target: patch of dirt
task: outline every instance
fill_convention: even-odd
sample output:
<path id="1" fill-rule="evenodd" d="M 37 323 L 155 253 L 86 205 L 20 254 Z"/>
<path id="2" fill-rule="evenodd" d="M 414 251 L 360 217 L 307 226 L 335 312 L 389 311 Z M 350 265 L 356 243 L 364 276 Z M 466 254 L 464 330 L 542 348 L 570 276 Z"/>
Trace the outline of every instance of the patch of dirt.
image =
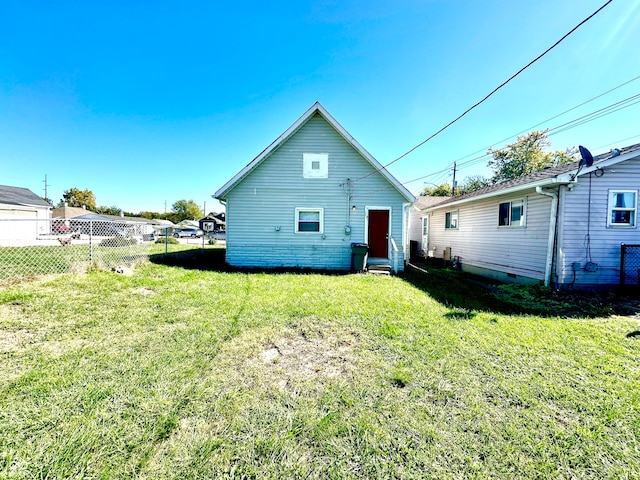
<path id="1" fill-rule="evenodd" d="M 323 339 L 306 339 L 302 337 L 282 338 L 267 346 L 260 354 L 260 361 L 275 371 L 278 371 L 286 375 L 293 374 L 309 377 L 321 375 L 332 378 L 340 376 L 349 372 L 353 366 L 350 359 L 352 347 L 351 342 L 344 342 L 336 346 Z"/>
<path id="2" fill-rule="evenodd" d="M 36 338 L 35 334 L 27 330 L 22 329 L 18 330 L 4 330 L 0 329 L 0 352 L 18 351 L 23 349 Z"/>
<path id="3" fill-rule="evenodd" d="M 156 292 L 152 290 L 145 287 L 140 287 L 142 288 L 134 289 L 133 288 L 132 293 L 144 296 L 153 295 L 156 293 Z"/>

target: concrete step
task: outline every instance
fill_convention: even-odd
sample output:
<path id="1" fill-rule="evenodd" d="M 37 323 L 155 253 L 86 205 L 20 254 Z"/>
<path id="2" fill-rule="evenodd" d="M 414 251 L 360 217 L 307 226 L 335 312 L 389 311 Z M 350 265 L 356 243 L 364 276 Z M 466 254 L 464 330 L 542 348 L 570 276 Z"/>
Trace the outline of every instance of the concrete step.
<path id="1" fill-rule="evenodd" d="M 368 263 L 367 268 L 368 273 L 375 274 L 383 274 L 390 275 L 391 273 L 391 265 L 387 264 L 369 264 Z"/>

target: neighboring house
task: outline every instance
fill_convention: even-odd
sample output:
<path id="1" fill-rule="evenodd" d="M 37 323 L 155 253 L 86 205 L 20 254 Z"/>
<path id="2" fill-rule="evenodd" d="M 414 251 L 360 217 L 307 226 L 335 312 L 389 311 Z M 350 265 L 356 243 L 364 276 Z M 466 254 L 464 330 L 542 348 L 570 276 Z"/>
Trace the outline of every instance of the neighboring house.
<path id="1" fill-rule="evenodd" d="M 321 104 L 315 103 L 290 127 L 228 182 L 215 193 L 214 197 L 226 203 L 227 223 L 227 262 L 232 266 L 269 268 L 278 267 L 348 270 L 351 266 L 351 243 L 368 243 L 370 263 L 387 263 L 392 270 L 403 270 L 408 240 L 406 234 L 409 208 L 416 199 L 334 119 Z"/>
<path id="2" fill-rule="evenodd" d="M 70 207 L 65 204 L 63 207 L 57 207 L 52 210 L 52 218 L 57 219 L 71 219 L 92 213 L 94 213 L 84 207 Z"/>
<path id="3" fill-rule="evenodd" d="M 546 169 L 524 177 L 490 186 L 466 195 L 449 199 L 423 210 L 423 215 L 428 218 L 428 247 L 433 256 L 452 260 L 464 270 L 505 281 L 528 282 L 542 282 L 563 287 L 588 288 L 620 284 L 621 264 L 621 244 L 640 244 L 640 233 L 637 216 L 640 181 L 640 143 L 596 156 L 593 165 L 579 167 L 578 163 Z M 630 274 L 627 283 L 638 283 L 639 262 Z"/>
<path id="4" fill-rule="evenodd" d="M 206 232 L 218 231 L 222 231 L 226 229 L 225 214 L 223 213 L 219 214 L 213 215 L 208 215 L 198 221 L 200 229 Z"/>
<path id="5" fill-rule="evenodd" d="M 83 207 L 74 207 L 64 206 L 53 209 L 53 215 L 54 223 L 52 229 L 56 231 L 62 232 L 65 227 L 71 232 L 77 232 L 85 235 L 102 236 L 122 235 L 127 236 L 148 236 L 159 230 L 157 220 L 151 220 L 141 217 L 130 217 L 122 215 L 116 215 L 100 214 L 90 211 Z M 170 221 L 168 227 L 173 225 Z"/>
<path id="6" fill-rule="evenodd" d="M 449 198 L 444 196 L 419 196 L 410 211 L 409 220 L 409 229 L 410 251 L 412 259 L 414 256 L 423 257 L 428 256 L 429 248 L 428 250 L 429 214 L 423 213 L 426 208 L 437 204 Z"/>
<path id="7" fill-rule="evenodd" d="M 49 233 L 49 225 L 51 205 L 27 188 L 0 185 L 0 239 L 21 241 L 26 240 L 34 240 L 40 235 Z"/>

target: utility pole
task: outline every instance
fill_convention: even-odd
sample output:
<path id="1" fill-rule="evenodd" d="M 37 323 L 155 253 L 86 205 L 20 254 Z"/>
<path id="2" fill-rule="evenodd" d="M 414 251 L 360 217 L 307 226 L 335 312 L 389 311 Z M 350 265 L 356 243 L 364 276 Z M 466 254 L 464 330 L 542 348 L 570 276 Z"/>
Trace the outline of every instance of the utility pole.
<path id="1" fill-rule="evenodd" d="M 43 181 L 44 183 L 44 199 L 48 201 L 48 186 L 50 186 L 47 181 L 47 175 L 46 173 Z"/>
<path id="2" fill-rule="evenodd" d="M 453 168 L 453 172 L 452 191 L 452 196 L 456 197 L 455 196 L 456 180 L 456 168 L 457 170 L 456 162 L 454 162 Z"/>

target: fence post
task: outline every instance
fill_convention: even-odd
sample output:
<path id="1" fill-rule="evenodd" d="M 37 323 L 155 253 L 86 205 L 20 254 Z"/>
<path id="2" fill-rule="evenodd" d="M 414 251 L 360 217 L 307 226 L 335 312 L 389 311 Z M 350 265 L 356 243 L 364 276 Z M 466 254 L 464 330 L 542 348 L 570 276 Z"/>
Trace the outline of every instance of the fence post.
<path id="1" fill-rule="evenodd" d="M 89 225 L 90 226 L 89 231 L 89 255 L 90 265 L 94 264 L 93 263 L 93 245 L 92 241 L 93 229 L 93 222 L 94 221 L 90 220 Z"/>
<path id="2" fill-rule="evenodd" d="M 620 248 L 621 246 L 621 251 L 620 270 L 620 285 L 624 285 L 625 283 L 625 244 L 621 242 Z"/>

